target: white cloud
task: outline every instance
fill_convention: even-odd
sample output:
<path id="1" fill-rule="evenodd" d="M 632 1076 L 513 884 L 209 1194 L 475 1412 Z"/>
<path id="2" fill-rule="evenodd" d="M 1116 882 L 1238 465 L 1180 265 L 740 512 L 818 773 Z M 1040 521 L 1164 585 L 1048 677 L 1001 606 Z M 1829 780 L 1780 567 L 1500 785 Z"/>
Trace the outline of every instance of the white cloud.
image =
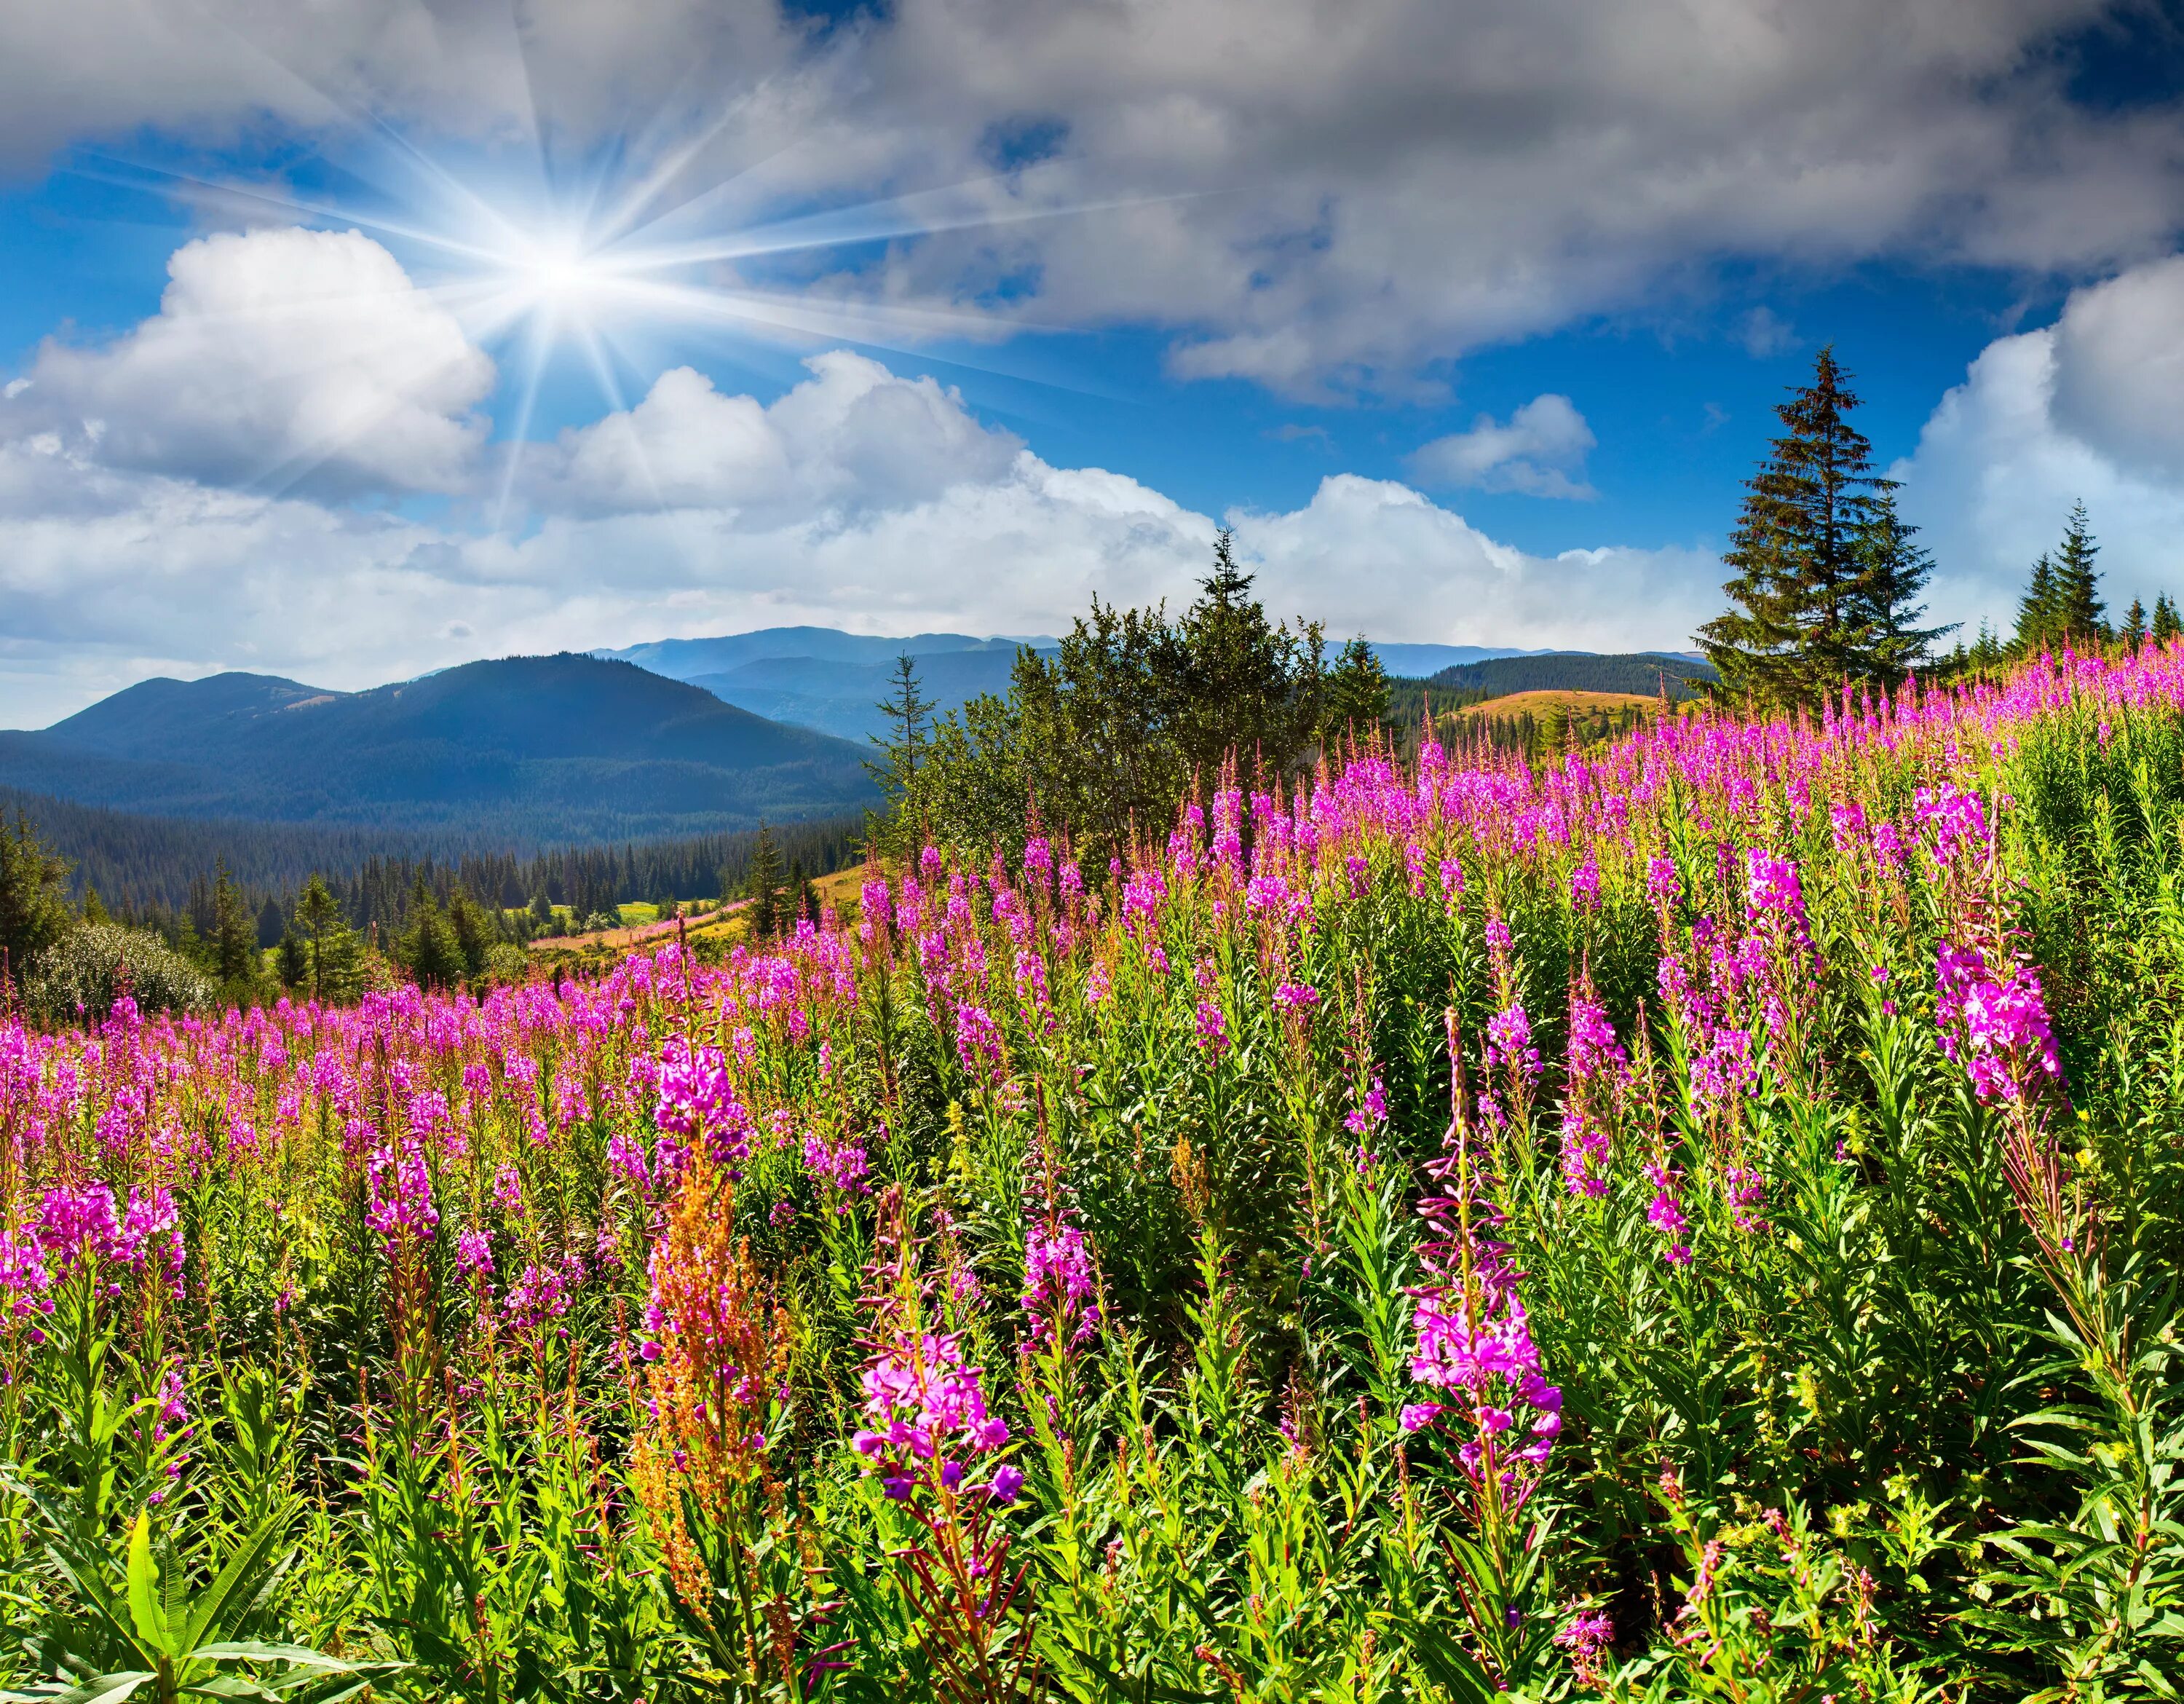
<path id="1" fill-rule="evenodd" d="M 49 340 L 0 410 L 0 435 L 19 436 L 33 425 L 89 445 L 103 464 L 225 483 L 342 493 L 386 489 L 446 492 L 461 488 L 486 427 L 472 411 L 491 390 L 495 369 L 450 313 L 414 284 L 388 251 L 360 234 L 288 228 L 209 236 L 176 251 L 159 313 L 108 346 L 81 349 Z"/>
<path id="2" fill-rule="evenodd" d="M 564 435 L 535 482 L 538 500 L 546 506 L 593 511 L 705 507 L 744 511 L 745 517 L 903 506 L 966 481 L 989 483 L 1005 474 L 1022 446 L 1011 433 L 986 427 L 968 411 L 959 393 L 928 377 L 902 379 L 873 360 L 845 349 L 811 356 L 805 364 L 813 376 L 766 406 L 750 396 L 723 396 L 706 378 L 687 366 L 665 372 L 637 406 Z"/>
<path id="3" fill-rule="evenodd" d="M 2076 434 L 2129 467 L 2184 480 L 2184 254 L 2144 265 L 2071 296 L 2055 330 L 2055 415 Z"/>
<path id="4" fill-rule="evenodd" d="M 1438 362 L 1601 313 L 1683 310 L 1721 261 L 1831 266 L 1893 255 L 2086 276 L 2172 247 L 2184 202 L 2184 125 L 2174 103 L 2111 112 L 2072 103 L 2070 37 L 2112 20 L 2130 0 L 1357 0 L 1332 12 L 1319 0 L 1086 6 L 1078 0 L 902 0 L 827 31 L 764 0 L 532 0 L 517 36 L 505 6 L 469 0 L 77 1 L 0 8 L 0 155 L 28 163 L 69 141 L 158 126 L 222 135 L 267 118 L 346 138 L 366 108 L 429 130 L 582 145 L 608 134 L 644 169 L 663 165 L 648 214 L 718 185 L 688 216 L 724 230 L 778 207 L 911 195 L 927 235 L 890 242 L 883 261 L 825 287 L 898 313 L 945 306 L 1006 325 L 1146 323 L 1173 332 L 1177 373 L 1249 377 L 1298 395 L 1418 392 Z M 1036 159 L 1005 159 L 1000 139 L 1039 132 L 1053 141 Z"/>
<path id="5" fill-rule="evenodd" d="M 1429 442 L 1408 458 L 1412 473 L 1427 483 L 1554 498 L 1591 499 L 1598 494 L 1584 479 L 1584 464 L 1597 439 L 1568 397 L 1550 392 L 1518 408 L 1505 424 L 1480 413 L 1469 430 Z"/>
<path id="6" fill-rule="evenodd" d="M 354 688 L 491 652 L 595 646 L 805 621 L 879 631 L 1052 631 L 1100 598 L 1128 605 L 1189 599 L 1207 561 L 1216 522 L 1132 478 L 1095 468 L 1059 468 L 978 423 L 949 393 L 841 351 L 812 360 L 812 377 L 767 409 L 672 373 L 618 427 L 576 434 L 563 450 L 593 498 L 513 539 L 107 467 L 50 433 L 0 444 L 0 593 L 11 617 L 0 647 L 0 723 L 42 724 L 150 672 L 196 674 L 232 667 Z M 1719 576 L 1696 553 L 1607 550 L 1541 559 L 1507 548 L 1405 485 L 1339 475 L 1296 511 L 1231 516 L 1270 608 L 1380 638 L 1527 645 L 1680 645 Z M 677 501 L 618 503 L 636 492 L 604 446 L 673 424 L 718 439 L 652 471 Z M 908 463 L 894 453 L 904 432 L 923 435 L 931 453 Z"/>
<path id="7" fill-rule="evenodd" d="M 2003 338 L 1988 345 L 1928 420 L 1914 454 L 1890 471 L 1903 481 L 1905 514 L 1923 527 L 1937 562 L 1932 606 L 1941 618 L 2008 627 L 2033 558 L 2057 545 L 2070 505 L 2085 501 L 2098 541 L 2108 600 L 2119 611 L 2136 595 L 2150 606 L 2156 591 L 2184 592 L 2184 470 L 2176 407 L 2180 323 L 2162 311 L 2177 288 L 2177 262 L 2154 263 L 2073 295 L 2057 327 Z"/>

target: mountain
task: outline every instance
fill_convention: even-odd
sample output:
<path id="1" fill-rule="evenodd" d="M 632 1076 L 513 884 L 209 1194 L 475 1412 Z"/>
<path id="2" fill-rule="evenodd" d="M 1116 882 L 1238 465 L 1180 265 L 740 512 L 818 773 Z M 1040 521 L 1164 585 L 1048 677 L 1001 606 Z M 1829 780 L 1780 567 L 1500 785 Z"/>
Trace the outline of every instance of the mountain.
<path id="1" fill-rule="evenodd" d="M 703 833 L 855 808 L 876 797 L 858 747 L 810 729 L 766 720 L 701 690 L 624 662 L 568 654 L 473 662 L 414 680 L 354 693 L 326 691 L 281 678 L 231 673 L 195 682 L 146 680 L 42 731 L 0 733 L 0 785 L 91 805 L 164 816 L 358 824 L 386 829 L 490 835 L 509 843 L 542 844 Z"/>
<path id="2" fill-rule="evenodd" d="M 980 638 L 936 632 L 889 639 L 809 626 L 773 629 L 718 637 L 661 640 L 599 653 L 694 685 L 753 713 L 861 743 L 885 730 L 886 718 L 876 706 L 886 695 L 897 656 L 909 654 L 917 668 L 921 690 L 942 715 L 982 693 L 1006 694 L 1017 649 L 1026 645 L 1050 656 L 1057 641 L 1046 636 Z M 1447 667 L 1531 653 L 1479 646 L 1375 642 L 1373 648 L 1390 675 L 1422 679 Z"/>
<path id="3" fill-rule="evenodd" d="M 671 679 L 689 681 L 702 676 L 725 673 L 763 661 L 800 660 L 812 665 L 866 664 L 886 668 L 902 653 L 919 657 L 956 652 L 990 652 L 1011 658 L 1021 643 L 1049 647 L 1056 642 L 1049 637 L 1025 640 L 932 633 L 896 638 L 856 634 L 837 629 L 807 626 L 764 629 L 739 634 L 655 641 L 593 655 L 629 662 Z"/>
<path id="4" fill-rule="evenodd" d="M 1652 695 L 1662 690 L 1663 679 L 1672 701 L 1696 696 L 1686 681 L 1710 682 L 1719 679 L 1710 664 L 1687 657 L 1658 653 L 1611 654 L 1557 652 L 1505 656 L 1444 668 L 1429 679 L 1426 687 L 1493 697 L 1525 691 L 1568 690 Z"/>

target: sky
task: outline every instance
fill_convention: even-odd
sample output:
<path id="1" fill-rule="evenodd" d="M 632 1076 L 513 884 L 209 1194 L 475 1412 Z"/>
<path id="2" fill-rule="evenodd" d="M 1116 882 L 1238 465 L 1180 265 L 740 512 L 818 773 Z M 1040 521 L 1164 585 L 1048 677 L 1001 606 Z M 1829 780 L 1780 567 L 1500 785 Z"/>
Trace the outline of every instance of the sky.
<path id="1" fill-rule="evenodd" d="M 73 0 L 0 8 L 0 726 L 42 726 L 140 679 L 242 669 L 354 689 L 475 658 L 814 623 L 866 632 L 1052 633 L 1091 601 L 1184 602 L 1226 524 L 1271 612 L 1389 641 L 1681 650 L 1721 603 L 1719 556 L 1780 401 L 1830 343 L 1864 401 L 1856 415 L 1935 559 L 1934 619 L 2006 624 L 2031 561 L 2086 503 L 2113 604 L 2184 593 L 2184 5 L 2175 0 L 915 0 L 852 7 L 676 0 Z"/>

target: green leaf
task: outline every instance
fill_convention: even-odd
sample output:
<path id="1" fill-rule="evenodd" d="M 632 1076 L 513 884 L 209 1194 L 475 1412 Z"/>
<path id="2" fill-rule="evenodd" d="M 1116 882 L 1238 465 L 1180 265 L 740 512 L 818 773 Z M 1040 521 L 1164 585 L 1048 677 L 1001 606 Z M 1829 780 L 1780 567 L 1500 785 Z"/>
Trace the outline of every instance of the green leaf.
<path id="1" fill-rule="evenodd" d="M 245 1595 L 245 1587 L 255 1587 L 257 1575 L 262 1574 L 265 1555 L 281 1534 L 286 1519 L 277 1517 L 260 1525 L 231 1558 L 214 1581 L 196 1601 L 181 1635 L 181 1649 L 194 1652 L 198 1643 L 216 1630 L 237 1598 Z"/>
<path id="2" fill-rule="evenodd" d="M 170 1631 L 159 1610 L 158 1566 L 151 1552 L 148 1512 L 140 1511 L 132 1526 L 127 1556 L 126 1582 L 128 1607 L 138 1637 L 148 1648 L 170 1657 L 176 1654 L 170 1639 Z"/>

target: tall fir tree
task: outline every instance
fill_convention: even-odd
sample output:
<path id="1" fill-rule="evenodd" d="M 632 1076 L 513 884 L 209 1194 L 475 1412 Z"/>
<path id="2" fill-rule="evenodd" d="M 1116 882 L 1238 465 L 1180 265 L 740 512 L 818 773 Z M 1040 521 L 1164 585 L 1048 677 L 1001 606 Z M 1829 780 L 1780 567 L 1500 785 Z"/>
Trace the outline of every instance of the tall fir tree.
<path id="1" fill-rule="evenodd" d="M 2140 599 L 2134 597 L 2126 612 L 2119 635 L 2134 652 L 2142 645 L 2147 637 L 2146 613 Z"/>
<path id="2" fill-rule="evenodd" d="M 2108 636 L 2104 604 L 2098 592 L 2099 574 L 2094 562 L 2099 549 L 2092 538 L 2086 506 L 2081 500 L 2075 504 L 2066 522 L 2065 534 L 2053 561 L 2056 638 L 2081 650 L 2098 644 Z"/>
<path id="3" fill-rule="evenodd" d="M 1846 675 L 1892 690 L 1928 659 L 1932 641 L 1956 627 L 1919 627 L 1926 611 L 1918 601 L 1933 573 L 1931 555 L 1915 541 L 1916 527 L 1902 520 L 1896 504 L 1896 482 L 1877 479 L 1853 541 L 1854 574 L 1846 603 L 1850 619 Z"/>
<path id="4" fill-rule="evenodd" d="M 750 902 L 751 931 L 755 938 L 769 938 L 776 934 L 783 919 L 783 865 L 781 853 L 767 824 L 761 823 L 745 888 Z"/>
<path id="5" fill-rule="evenodd" d="M 2158 595 L 2149 626 L 2149 639 L 2156 645 L 2164 645 L 2176 640 L 2184 629 L 2184 619 L 2181 619 L 2176 606 L 2164 590 Z"/>
<path id="6" fill-rule="evenodd" d="M 261 966 L 257 922 L 222 860 L 217 865 L 213 892 L 214 926 L 212 933 L 213 964 L 220 981 L 233 991 L 257 982 Z"/>
<path id="7" fill-rule="evenodd" d="M 2056 642 L 2059 631 L 2059 614 L 2057 580 L 2051 558 L 2044 553 L 2035 561 L 2025 593 L 2020 596 L 2014 639 L 2016 648 L 2022 653 L 2036 652 Z"/>
<path id="8" fill-rule="evenodd" d="M 1347 641 L 1325 681 L 1326 704 L 1321 732 L 1323 741 L 1334 742 L 1352 735 L 1362 742 L 1380 731 L 1389 712 L 1391 690 L 1387 673 L 1370 645 L 1361 635 Z"/>
<path id="9" fill-rule="evenodd" d="M 1730 691 L 1773 706 L 1813 701 L 1834 690 L 1841 680 L 1886 675 L 1880 651 L 1899 645 L 1903 635 L 1872 635 L 1869 566 L 1861 563 L 1876 495 L 1892 488 L 1873 472 L 1870 444 L 1847 418 L 1860 402 L 1829 346 L 1819 351 L 1813 380 L 1776 409 L 1786 432 L 1771 442 L 1769 456 L 1747 485 L 1743 511 L 1723 561 L 1736 572 L 1724 587 L 1732 607 L 1700 629 L 1699 641 Z M 1912 595 L 1924 578 L 1916 563 L 1897 562 L 1890 572 L 1908 576 Z"/>
<path id="10" fill-rule="evenodd" d="M 887 696 L 874 706 L 886 719 L 886 733 L 869 736 L 878 754 L 865 761 L 865 768 L 894 800 L 905 798 L 914 782 L 930 735 L 934 707 L 923 693 L 914 659 L 906 653 L 897 656 Z"/>

